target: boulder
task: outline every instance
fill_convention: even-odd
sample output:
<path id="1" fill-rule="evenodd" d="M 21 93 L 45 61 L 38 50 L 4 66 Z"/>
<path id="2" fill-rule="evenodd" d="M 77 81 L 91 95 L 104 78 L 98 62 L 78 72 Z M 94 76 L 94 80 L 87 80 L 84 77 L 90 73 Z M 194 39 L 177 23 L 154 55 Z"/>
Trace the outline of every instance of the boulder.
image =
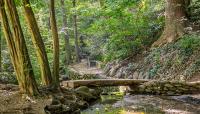
<path id="1" fill-rule="evenodd" d="M 82 86 L 80 87 L 76 89 L 75 88 L 75 92 L 77 95 L 77 96 L 81 97 L 79 98 L 83 100 L 90 101 L 96 99 L 98 99 L 96 98 L 98 97 L 93 94 L 91 94 L 95 92 L 91 92 L 91 91 L 88 87 L 84 86 Z"/>

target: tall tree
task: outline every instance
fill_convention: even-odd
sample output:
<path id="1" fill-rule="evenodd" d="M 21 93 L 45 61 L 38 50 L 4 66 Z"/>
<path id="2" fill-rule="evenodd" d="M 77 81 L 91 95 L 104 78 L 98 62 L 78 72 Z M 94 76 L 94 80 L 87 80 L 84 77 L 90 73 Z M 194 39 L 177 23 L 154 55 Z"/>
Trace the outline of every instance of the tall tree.
<path id="1" fill-rule="evenodd" d="M 50 0 L 50 21 L 52 34 L 53 40 L 53 80 L 54 86 L 58 87 L 59 85 L 59 41 L 57 27 L 55 13 L 55 2 L 54 0 Z"/>
<path id="2" fill-rule="evenodd" d="M 0 24 L 0 72 L 2 72 L 2 47 L 1 49 L 2 45 L 2 36 L 1 23 Z"/>
<path id="3" fill-rule="evenodd" d="M 50 68 L 46 52 L 43 40 L 41 35 L 39 29 L 37 22 L 35 18 L 34 13 L 33 11 L 30 3 L 29 0 L 23 0 L 23 5 L 25 13 L 26 20 L 29 27 L 30 33 L 31 33 L 32 41 L 34 45 L 36 52 L 38 61 L 40 65 L 40 68 L 42 80 L 43 84 L 48 85 L 50 85 L 52 82 L 52 80 Z"/>
<path id="4" fill-rule="evenodd" d="M 65 53 L 66 58 L 65 56 L 65 61 L 66 63 L 64 64 L 69 65 L 71 61 L 71 52 L 69 38 L 69 34 L 67 29 L 68 25 L 67 20 L 67 16 L 66 12 L 67 12 L 65 7 L 65 3 L 64 0 L 61 0 L 62 11 L 63 17 L 63 26 L 64 30 L 63 28 L 64 32 L 64 36 L 65 46 L 66 55 Z"/>
<path id="5" fill-rule="evenodd" d="M 76 0 L 71 1 L 73 2 L 74 13 L 73 16 L 74 32 L 75 44 L 76 59 L 76 62 L 80 62 L 80 55 L 79 46 L 78 37 L 77 24 L 77 20 L 76 7 Z"/>
<path id="6" fill-rule="evenodd" d="M 17 12 L 14 1 L 12 0 L 5 0 L 8 11 L 10 17 L 10 21 L 12 25 L 12 27 L 13 35 L 12 32 L 11 32 L 7 16 L 5 9 L 4 1 L 2 0 L 0 0 L 0 15 L 4 32 L 6 40 L 8 45 L 11 58 L 16 74 L 19 85 L 21 92 L 26 93 L 30 95 L 34 95 L 39 94 L 39 93 L 34 76 L 33 70 L 32 67 L 28 53 L 27 47 L 26 46 L 24 37 L 22 31 Z"/>
<path id="7" fill-rule="evenodd" d="M 163 33 L 160 39 L 153 44 L 154 46 L 158 46 L 175 41 L 176 40 L 181 37 L 184 33 L 184 29 L 186 26 L 187 18 L 188 20 L 187 15 L 186 8 L 189 6 L 190 0 L 166 0 L 165 17 L 165 28 Z"/>

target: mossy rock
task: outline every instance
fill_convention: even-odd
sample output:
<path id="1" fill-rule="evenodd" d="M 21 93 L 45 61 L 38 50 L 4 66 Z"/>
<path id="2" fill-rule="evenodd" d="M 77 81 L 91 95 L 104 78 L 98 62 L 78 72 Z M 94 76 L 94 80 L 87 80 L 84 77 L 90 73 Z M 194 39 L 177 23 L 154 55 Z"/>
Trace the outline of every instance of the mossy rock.
<path id="1" fill-rule="evenodd" d="M 89 88 L 85 86 L 82 86 L 80 87 L 76 89 L 75 90 L 75 94 L 76 92 L 77 96 L 81 97 L 79 98 L 83 100 L 89 101 L 93 99 L 97 99 L 97 97 L 92 94 L 89 90 L 91 90 Z"/>

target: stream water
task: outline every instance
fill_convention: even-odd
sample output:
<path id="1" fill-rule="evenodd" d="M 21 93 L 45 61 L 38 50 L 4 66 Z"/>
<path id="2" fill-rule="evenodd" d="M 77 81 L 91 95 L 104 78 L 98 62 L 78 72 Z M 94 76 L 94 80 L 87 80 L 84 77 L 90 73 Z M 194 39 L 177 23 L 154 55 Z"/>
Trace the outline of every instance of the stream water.
<path id="1" fill-rule="evenodd" d="M 175 100 L 170 97 L 162 96 L 158 96 L 138 95 L 123 95 L 123 93 L 117 92 L 113 92 L 106 95 L 101 95 L 101 99 L 92 105 L 87 109 L 82 111 L 81 114 L 200 114 L 200 107 L 199 105 L 183 103 L 183 102 Z"/>

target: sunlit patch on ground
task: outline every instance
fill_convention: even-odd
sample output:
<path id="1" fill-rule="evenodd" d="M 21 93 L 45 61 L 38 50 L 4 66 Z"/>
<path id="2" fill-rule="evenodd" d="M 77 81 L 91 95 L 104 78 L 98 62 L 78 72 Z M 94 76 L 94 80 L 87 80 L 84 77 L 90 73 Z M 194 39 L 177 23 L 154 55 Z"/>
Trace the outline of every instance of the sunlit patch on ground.
<path id="1" fill-rule="evenodd" d="M 194 114 L 194 113 L 182 110 L 169 109 L 164 111 L 168 114 Z"/>
<path id="2" fill-rule="evenodd" d="M 140 112 L 128 111 L 123 110 L 118 114 L 146 114 L 144 112 Z"/>

